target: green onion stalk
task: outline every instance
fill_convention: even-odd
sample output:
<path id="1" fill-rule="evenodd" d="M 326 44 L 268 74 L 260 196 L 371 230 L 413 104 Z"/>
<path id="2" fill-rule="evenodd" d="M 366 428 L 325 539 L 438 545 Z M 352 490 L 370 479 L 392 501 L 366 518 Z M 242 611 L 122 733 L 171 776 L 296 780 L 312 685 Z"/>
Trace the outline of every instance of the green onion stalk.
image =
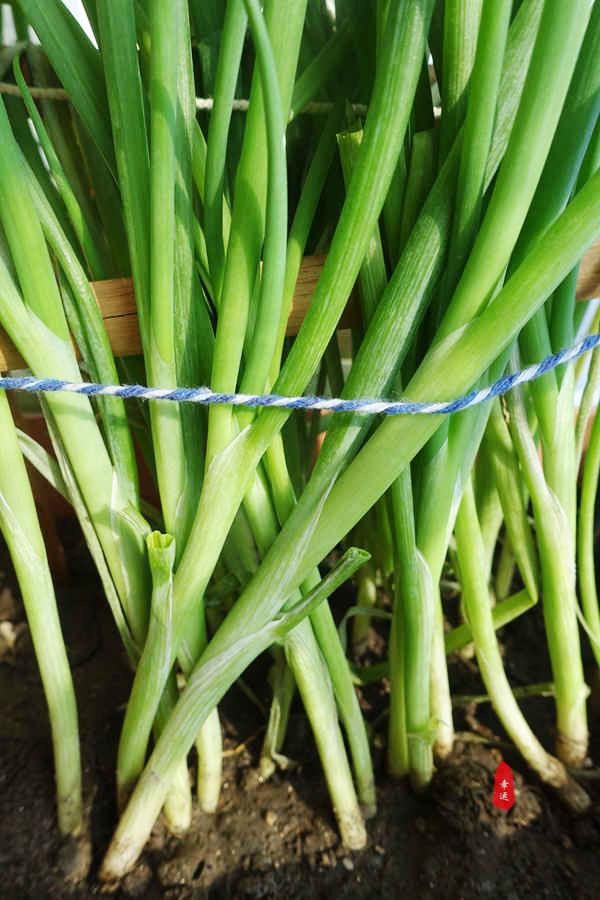
<path id="1" fill-rule="evenodd" d="M 491 578 L 493 573 L 495 552 L 498 545 L 504 546 L 501 536 L 501 531 L 504 524 L 504 516 L 500 499 L 491 467 L 490 456 L 482 443 L 473 468 L 473 478 L 476 503 L 485 551 L 484 561 L 486 570 Z M 502 596 L 507 597 L 506 593 Z"/>
<path id="2" fill-rule="evenodd" d="M 456 539 L 464 601 L 477 655 L 480 672 L 494 708 L 513 741 L 529 764 L 538 772 L 541 778 L 562 794 L 571 808 L 581 811 L 589 807 L 589 798 L 584 790 L 571 778 L 563 764 L 549 754 L 534 736 L 514 697 L 505 674 L 494 628 L 488 585 L 487 573 L 483 564 L 484 551 L 472 484 L 470 480 L 465 489 L 456 521 Z"/>
<path id="3" fill-rule="evenodd" d="M 383 246 L 380 230 L 377 225 L 372 236 L 366 256 L 359 273 L 359 283 L 361 306 L 361 314 L 364 325 L 368 325 L 373 312 L 385 288 L 387 277 Z M 340 133 L 337 138 L 344 179 L 347 186 L 351 179 L 356 157 L 363 135 L 362 129 Z M 357 605 L 366 610 L 376 606 L 377 598 L 376 572 L 373 566 L 365 566 L 361 571 L 357 587 Z M 355 617 L 353 624 L 353 643 L 354 653 L 359 655 L 366 650 L 371 619 L 366 613 Z M 362 531 L 367 539 L 375 524 L 373 512 L 366 519 Z M 381 502 L 375 512 L 386 513 L 385 503 Z M 375 539 L 378 544 L 383 538 L 379 529 Z"/>
<path id="4" fill-rule="evenodd" d="M 478 41 L 479 21 L 485 4 L 478 0 L 445 0 L 444 7 L 442 66 L 440 76 L 443 115 L 441 126 L 441 154 L 443 158 L 447 155 L 464 119 L 465 112 Z M 498 22 L 501 18 L 495 9 L 494 19 Z"/>
<path id="5" fill-rule="evenodd" d="M 0 527 L 16 572 L 47 703 L 53 743 L 57 813 L 60 832 L 66 836 L 83 837 L 85 829 L 78 721 L 76 699 L 44 543 L 24 462 L 6 395 L 0 394 L 0 423 L 3 439 L 2 463 L 0 467 Z"/>
<path id="6" fill-rule="evenodd" d="M 573 620 L 577 621 L 574 584 L 575 574 L 562 564 L 562 553 L 573 554 L 571 545 L 563 543 L 571 537 L 565 522 L 564 509 L 547 484 L 542 466 L 539 461 L 538 450 L 528 425 L 523 400 L 516 394 L 508 400 L 513 438 L 532 500 L 537 526 L 545 620 L 554 675 L 557 701 L 557 755 L 564 756 L 568 748 L 568 758 L 578 758 L 587 745 L 587 724 L 585 712 L 585 703 L 588 692 L 584 681 L 578 633 L 572 627 Z M 556 660 L 563 660 L 560 669 Z M 561 552 L 556 553 L 560 542 Z"/>
<path id="7" fill-rule="evenodd" d="M 528 494 L 522 482 L 518 456 L 500 403 L 495 403 L 492 409 L 483 442 L 484 461 L 489 465 L 497 492 L 505 526 L 505 542 L 502 548 L 509 547 L 509 570 L 512 576 L 515 563 L 527 593 L 533 603 L 537 602 L 539 594 L 539 561 L 528 513 Z M 502 600 L 510 588 L 508 584 L 506 591 L 496 590 L 497 598 Z M 501 573 L 501 557 L 498 569 L 498 577 Z"/>
<path id="8" fill-rule="evenodd" d="M 577 552 L 578 556 L 578 576 L 582 607 L 596 664 L 600 663 L 600 619 L 594 559 L 594 544 L 595 540 L 594 529 L 595 511 L 600 465 L 600 416 L 596 415 L 593 424 L 587 449 L 585 454 L 581 492 L 581 501 L 578 518 Z"/>
<path id="9" fill-rule="evenodd" d="M 596 663 L 600 659 L 599 628 L 600 621 L 598 607 L 594 557 L 594 525 L 599 466 L 598 434 L 597 415 L 595 410 L 600 379 L 600 355 L 595 351 L 590 362 L 578 412 L 575 436 L 575 463 L 580 463 L 582 470 L 581 496 L 577 520 L 577 559 L 579 592 L 588 635 Z M 589 145 L 579 178 L 581 184 L 600 166 L 600 119 Z M 596 313 L 593 317 L 592 330 L 598 331 L 598 318 Z M 594 686 L 598 679 L 594 676 Z"/>

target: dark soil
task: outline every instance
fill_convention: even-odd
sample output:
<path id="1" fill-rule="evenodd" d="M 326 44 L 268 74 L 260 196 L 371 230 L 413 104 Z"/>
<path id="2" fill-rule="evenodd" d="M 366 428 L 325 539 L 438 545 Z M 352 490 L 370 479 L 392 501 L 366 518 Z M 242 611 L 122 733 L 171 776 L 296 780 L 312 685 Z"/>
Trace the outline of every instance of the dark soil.
<path id="1" fill-rule="evenodd" d="M 363 699 L 366 717 L 372 725 L 379 784 L 379 810 L 369 825 L 369 847 L 353 855 L 340 846 L 306 721 L 299 707 L 294 708 L 286 751 L 298 765 L 262 784 L 255 774 L 265 717 L 237 686 L 231 690 L 222 707 L 227 753 L 222 799 L 218 813 L 212 818 L 196 814 L 190 834 L 180 841 L 168 836 L 159 823 L 139 867 L 124 881 L 116 897 L 213 898 L 428 898 L 595 898 L 600 896 L 600 781 L 585 781 L 594 799 L 591 813 L 580 820 L 569 815 L 503 741 L 502 731 L 485 705 L 457 713 L 457 727 L 467 736 L 457 742 L 454 757 L 438 770 L 430 793 L 417 798 L 405 784 L 387 781 L 384 772 L 386 686 L 369 689 Z M 71 655 L 80 712 L 86 788 L 90 811 L 93 862 L 87 881 L 76 886 L 67 882 L 68 856 L 58 837 L 54 813 L 51 747 L 43 696 L 26 629 L 17 629 L 17 646 L 0 660 L 0 898 L 70 898 L 84 900 L 101 893 L 95 874 L 115 823 L 113 779 L 117 737 L 131 679 L 91 568 L 74 533 L 67 538 L 70 583 L 60 591 L 61 613 Z M 548 680 L 549 675 L 539 614 L 534 613 L 502 632 L 509 675 L 515 685 Z M 517 804 L 508 814 L 495 809 L 491 802 L 494 772 L 502 754 L 515 769 Z M 16 624 L 24 619 L 5 552 L 0 559 L 0 616 Z M 532 698 L 524 703 L 525 712 L 545 741 L 551 742 L 552 699 Z M 452 667 L 453 685 L 460 694 L 482 692 L 474 664 L 458 660 Z M 248 673 L 248 680 L 261 699 L 268 701 L 265 668 L 258 665 Z M 495 740 L 496 746 L 474 742 L 473 737 Z"/>

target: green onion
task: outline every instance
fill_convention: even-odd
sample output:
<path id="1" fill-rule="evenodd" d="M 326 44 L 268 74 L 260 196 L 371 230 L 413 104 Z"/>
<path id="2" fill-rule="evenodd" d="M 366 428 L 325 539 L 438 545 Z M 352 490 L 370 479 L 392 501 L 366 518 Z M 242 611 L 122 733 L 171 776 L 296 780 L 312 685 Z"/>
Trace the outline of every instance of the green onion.
<path id="1" fill-rule="evenodd" d="M 0 423 L 3 439 L 3 454 L 0 469 L 0 529 L 9 549 L 19 584 L 48 706 L 54 753 L 57 812 L 60 831 L 63 835 L 84 836 L 84 814 L 77 706 L 43 539 L 29 482 L 12 417 L 5 394 L 1 392 L 0 401 Z"/>
<path id="2" fill-rule="evenodd" d="M 567 3 L 445 0 L 379 0 L 375 3 L 258 0 L 86 1 L 97 50 L 61 0 L 17 0 L 17 43 L 0 56 L 12 97 L 0 105 L 0 323 L 35 375 L 115 383 L 121 378 L 163 388 L 209 384 L 214 391 L 452 400 L 579 340 L 599 324 L 597 306 L 575 304 L 580 258 L 600 232 L 600 5 L 581 0 Z M 382 678 L 390 679 L 387 773 L 423 791 L 454 744 L 454 688 L 447 656 L 457 651 L 473 657 L 494 710 L 518 752 L 570 808 L 583 811 L 590 800 L 567 771 L 585 760 L 588 738 L 580 621 L 600 661 L 600 617 L 595 576 L 594 519 L 600 459 L 600 427 L 595 416 L 578 498 L 577 477 L 600 375 L 597 353 L 590 363 L 561 367 L 508 395 L 447 416 L 307 415 L 304 411 L 131 401 L 50 393 L 39 401 L 53 450 L 16 431 L 3 396 L 0 411 L 10 460 L 0 465 L 1 523 L 19 577 L 50 711 L 61 831 L 83 834 L 77 719 L 55 603 L 21 454 L 73 505 L 134 675 L 117 751 L 116 784 L 120 817 L 100 877 L 119 880 L 137 860 L 161 810 L 175 835 L 193 827 L 193 801 L 207 814 L 219 808 L 223 755 L 218 703 L 236 679 L 265 714 L 265 738 L 258 763 L 263 778 L 286 765 L 287 730 L 294 697 L 308 718 L 343 845 L 356 850 L 367 843 L 366 819 L 377 812 L 371 734 L 359 692 Z M 519 629 L 539 599 L 543 610 L 557 726 L 556 758 L 541 747 L 509 683 L 502 658 L 503 626 Z M 115 359 L 90 281 L 119 276 L 133 279 L 142 347 L 138 358 Z M 286 333 L 304 257 L 325 255 L 312 301 L 297 335 Z M 142 451 L 160 508 L 140 493 L 137 448 Z M 249 690 L 243 673 L 264 652 L 271 674 Z M 349 334 L 339 334 L 341 316 L 355 293 L 360 307 Z M 187 757 L 195 743 L 198 763 L 194 798 Z M 580 375 L 586 380 L 578 416 L 575 389 Z M 355 582 L 330 605 L 330 594 L 351 578 Z M 49 641 L 40 640 L 42 615 L 48 618 Z M 42 45 L 26 43 L 30 26 Z M 37 92 L 60 84 L 63 94 Z"/>

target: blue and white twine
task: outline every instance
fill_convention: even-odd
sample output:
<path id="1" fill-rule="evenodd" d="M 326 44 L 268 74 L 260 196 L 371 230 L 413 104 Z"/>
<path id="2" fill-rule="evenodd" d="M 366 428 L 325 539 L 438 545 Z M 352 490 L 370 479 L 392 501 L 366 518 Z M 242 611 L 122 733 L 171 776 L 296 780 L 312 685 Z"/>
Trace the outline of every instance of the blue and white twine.
<path id="1" fill-rule="evenodd" d="M 66 392 L 90 397 L 109 396 L 131 399 L 170 401 L 203 405 L 228 405 L 255 408 L 277 408 L 291 410 L 315 410 L 333 412 L 349 412 L 367 415 L 380 415 L 451 414 L 477 405 L 505 394 L 518 385 L 533 381 L 560 365 L 571 362 L 600 345 L 600 334 L 592 334 L 573 346 L 550 355 L 541 362 L 516 373 L 504 376 L 488 387 L 476 390 L 450 402 L 415 402 L 374 399 L 347 399 L 306 396 L 287 397 L 275 394 L 262 395 L 214 392 L 206 387 L 151 388 L 140 385 L 106 385 L 86 382 L 74 383 L 52 378 L 20 377 L 0 377 L 0 389 L 25 391 L 31 393 Z"/>

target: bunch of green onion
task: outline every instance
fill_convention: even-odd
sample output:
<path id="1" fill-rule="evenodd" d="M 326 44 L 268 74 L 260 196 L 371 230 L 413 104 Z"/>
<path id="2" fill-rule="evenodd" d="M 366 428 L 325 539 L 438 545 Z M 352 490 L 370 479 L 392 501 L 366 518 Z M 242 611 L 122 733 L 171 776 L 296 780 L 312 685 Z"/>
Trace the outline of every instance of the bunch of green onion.
<path id="1" fill-rule="evenodd" d="M 345 397 L 403 397 L 415 401 L 449 400 L 572 343 L 599 325 L 598 304 L 575 303 L 578 262 L 600 232 L 600 4 L 589 0 L 339 0 L 328 4 L 303 0 L 84 0 L 94 40 L 89 39 L 60 0 L 12 0 L 16 37 L 0 51 L 0 322 L 35 376 L 168 387 L 208 384 L 216 391 L 297 395 L 307 390 Z M 64 835 L 84 834 L 76 704 L 42 538 L 23 459 L 27 459 L 73 504 L 134 674 L 119 744 L 116 785 L 121 817 L 100 874 L 112 882 L 134 865 L 160 812 L 175 834 L 190 827 L 192 803 L 187 754 L 196 746 L 198 805 L 209 814 L 219 803 L 222 757 L 218 701 L 258 655 L 270 655 L 272 699 L 259 766 L 266 778 L 282 760 L 288 717 L 296 689 L 308 716 L 343 843 L 357 849 L 366 843 L 364 818 L 375 813 L 376 795 L 370 745 L 355 685 L 386 675 L 390 680 L 387 771 L 423 790 L 454 743 L 447 655 L 472 644 L 488 696 L 506 733 L 534 771 L 577 811 L 590 802 L 569 771 L 585 764 L 588 741 L 581 635 L 600 664 L 600 620 L 594 574 L 594 507 L 600 464 L 600 418 L 595 419 L 588 451 L 583 445 L 600 381 L 600 361 L 589 364 L 560 368 L 508 396 L 450 416 L 315 416 L 274 409 L 252 410 L 49 395 L 40 402 L 55 452 L 51 454 L 15 428 L 7 400 L 1 395 L 0 523 L 17 571 L 47 698 L 54 742 L 59 826 Z M 531 608 L 542 599 L 556 710 L 555 756 L 542 746 L 519 707 L 505 673 L 496 630 Z M 143 354 L 115 360 L 89 281 L 133 277 Z M 319 251 L 327 256 L 309 311 L 297 337 L 286 338 L 286 327 L 302 257 Z M 331 592 L 356 575 L 350 652 L 328 604 Z M 369 667 L 356 664 L 375 625 L 388 637 L 385 663 Z M 462 621 L 448 630 L 444 588 L 450 570 L 460 583 Z M 356 284 L 361 317 L 343 343 L 335 331 Z M 139 459 L 155 479 L 159 509 L 139 495 Z"/>

